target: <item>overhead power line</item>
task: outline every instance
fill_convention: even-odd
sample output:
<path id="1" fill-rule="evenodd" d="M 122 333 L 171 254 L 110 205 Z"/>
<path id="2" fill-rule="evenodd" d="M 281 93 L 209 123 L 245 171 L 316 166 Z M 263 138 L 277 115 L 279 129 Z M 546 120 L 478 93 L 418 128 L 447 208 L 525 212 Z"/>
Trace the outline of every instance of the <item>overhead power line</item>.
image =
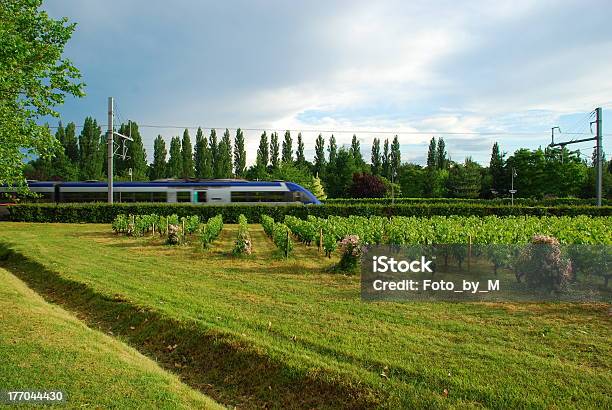
<path id="1" fill-rule="evenodd" d="M 380 134 L 403 135 L 463 135 L 496 136 L 502 135 L 511 136 L 533 136 L 548 135 L 550 131 L 524 132 L 512 132 L 504 131 L 496 132 L 492 131 L 482 132 L 442 131 L 405 131 L 354 129 L 355 130 L 335 129 L 302 129 L 280 128 L 226 127 L 192 126 L 167 125 L 157 124 L 138 124 L 139 128 L 194 130 L 200 128 L 203 130 L 222 130 L 226 129 L 235 131 L 235 130 L 264 132 L 265 131 L 281 131 L 317 133 L 352 134 Z M 590 133 L 582 132 L 561 133 L 567 135 L 593 135 Z M 106 124 L 100 124 L 99 127 L 106 127 Z M 50 126 L 49 128 L 56 129 L 58 126 Z M 82 125 L 76 125 L 77 128 L 82 128 Z M 610 136 L 611 134 L 606 134 L 603 136 Z"/>

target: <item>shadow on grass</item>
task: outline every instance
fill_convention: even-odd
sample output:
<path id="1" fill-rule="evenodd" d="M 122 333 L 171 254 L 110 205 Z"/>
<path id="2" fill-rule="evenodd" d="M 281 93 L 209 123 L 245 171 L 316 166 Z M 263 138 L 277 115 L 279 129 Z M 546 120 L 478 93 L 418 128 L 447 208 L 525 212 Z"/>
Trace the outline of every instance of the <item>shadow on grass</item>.
<path id="1" fill-rule="evenodd" d="M 74 312 L 90 326 L 119 337 L 146 355 L 154 359 L 163 367 L 176 374 L 186 383 L 222 403 L 251 408 L 370 408 L 379 406 L 384 399 L 379 392 L 375 392 L 354 380 L 343 380 L 340 376 L 326 372 L 318 372 L 313 376 L 279 363 L 247 343 L 227 334 L 203 328 L 194 323 L 180 321 L 166 317 L 145 307 L 141 307 L 118 295 L 111 297 L 97 293 L 82 283 L 64 278 L 55 272 L 0 243 L 0 265 L 21 279 L 50 302 L 59 304 Z"/>

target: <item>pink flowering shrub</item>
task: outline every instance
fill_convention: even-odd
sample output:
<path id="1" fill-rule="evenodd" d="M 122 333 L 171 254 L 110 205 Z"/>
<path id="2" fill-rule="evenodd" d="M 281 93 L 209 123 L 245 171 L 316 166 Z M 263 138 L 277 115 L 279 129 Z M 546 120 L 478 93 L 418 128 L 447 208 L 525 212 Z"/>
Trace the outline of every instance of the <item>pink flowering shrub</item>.
<path id="1" fill-rule="evenodd" d="M 359 265 L 363 253 L 363 249 L 361 245 L 359 236 L 355 235 L 348 235 L 341 240 L 339 245 L 342 256 L 340 261 L 337 266 L 337 270 L 344 272 L 353 272 Z"/>
<path id="2" fill-rule="evenodd" d="M 530 287 L 544 289 L 550 291 L 559 292 L 565 289 L 572 276 L 572 268 L 570 260 L 563 257 L 559 241 L 553 237 L 542 235 L 535 235 L 527 246 L 522 251 L 516 265 L 516 276 L 519 281 L 524 277 L 526 282 Z"/>

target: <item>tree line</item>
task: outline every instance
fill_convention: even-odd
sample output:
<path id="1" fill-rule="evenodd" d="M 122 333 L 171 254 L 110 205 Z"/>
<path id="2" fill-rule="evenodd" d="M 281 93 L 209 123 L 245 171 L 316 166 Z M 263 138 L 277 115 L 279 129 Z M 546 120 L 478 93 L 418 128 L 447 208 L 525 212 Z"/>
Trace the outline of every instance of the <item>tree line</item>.
<path id="1" fill-rule="evenodd" d="M 198 127 L 193 145 L 188 128 L 184 130 L 182 137 L 173 136 L 168 147 L 160 134 L 154 141 L 153 158 L 149 165 L 137 123 L 132 121 L 120 125 L 119 133 L 131 136 L 132 141 L 117 141 L 114 172 L 116 179 L 142 181 L 170 178 L 195 178 L 202 179 L 243 178 L 253 180 L 289 180 L 303 185 L 321 198 L 404 196 L 418 197 L 490 198 L 508 195 L 513 180 L 518 197 L 570 196 L 581 197 L 593 197 L 595 182 L 594 160 L 582 159 L 579 152 L 556 148 L 520 149 L 509 156 L 501 150 L 497 142 L 493 144 L 489 166 L 485 168 L 468 157 L 462 162 L 454 162 L 448 155 L 444 138 L 432 138 L 429 144 L 425 166 L 402 161 L 398 136 L 388 139 L 373 138 L 369 162 L 362 155 L 359 139 L 354 134 L 349 147 L 338 146 L 333 134 L 326 140 L 320 133 L 315 141 L 315 153 L 312 161 L 307 160 L 304 153 L 305 147 L 301 133 L 297 135 L 295 145 L 291 132 L 286 130 L 281 141 L 277 132 L 261 134 L 254 165 L 247 167 L 244 132 L 238 128 L 233 136 L 227 128 L 219 139 L 215 129 L 206 134 Z M 59 124 L 54 136 L 62 147 L 54 157 L 37 159 L 27 164 L 25 172 L 27 178 L 42 180 L 101 180 L 106 178 L 107 162 L 106 136 L 94 118 L 87 117 L 77 137 L 75 123 Z M 612 193 L 612 161 L 605 163 L 604 194 L 609 198 Z"/>

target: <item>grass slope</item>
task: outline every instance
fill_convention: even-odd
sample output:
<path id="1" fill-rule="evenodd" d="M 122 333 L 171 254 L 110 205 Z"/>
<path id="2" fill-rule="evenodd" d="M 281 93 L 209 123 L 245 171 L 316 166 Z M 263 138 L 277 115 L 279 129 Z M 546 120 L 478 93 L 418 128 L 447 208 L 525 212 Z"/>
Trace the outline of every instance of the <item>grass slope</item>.
<path id="1" fill-rule="evenodd" d="M 5 270 L 0 270 L 0 390 L 62 390 L 66 395 L 66 406 L 70 408 L 92 407 L 101 408 L 222 408 L 210 399 L 181 383 L 178 378 L 164 371 L 156 364 L 133 349 L 107 335 L 90 329 L 72 315 L 59 307 L 48 304 L 21 281 Z"/>
<path id="2" fill-rule="evenodd" d="M 181 374 L 189 383 L 226 402 L 234 396 L 239 403 L 264 403 L 311 407 L 327 405 L 353 407 L 445 407 L 542 408 L 558 407 L 603 408 L 612 406 L 607 390 L 612 381 L 612 356 L 609 305 L 478 303 L 362 303 L 359 298 L 359 278 L 325 273 L 332 262 L 317 255 L 316 250 L 299 245 L 290 261 L 281 260 L 259 226 L 250 226 L 255 250 L 253 257 L 237 258 L 229 257 L 236 226 L 227 225 L 212 250 L 203 251 L 188 247 L 170 248 L 151 238 L 134 239 L 114 236 L 107 225 L 12 224 L 2 224 L 1 241 L 50 272 L 38 275 L 36 267 L 9 260 L 11 269 L 44 290 L 49 281 L 66 281 L 63 288 L 47 289 L 47 294 L 73 288 L 72 282 L 84 284 L 88 292 L 79 289 L 79 304 L 91 313 L 97 309 L 106 312 L 90 320 L 108 322 L 114 308 L 103 300 L 90 301 L 96 295 L 125 302 L 131 312 L 147 312 L 113 328 L 148 354 L 160 354 L 172 335 L 177 345 L 185 344 L 186 370 Z M 156 335 L 150 321 L 166 322 L 160 329 L 165 336 Z M 166 365 L 171 365 L 173 357 L 164 358 Z M 216 354 L 204 355 L 211 348 Z"/>

